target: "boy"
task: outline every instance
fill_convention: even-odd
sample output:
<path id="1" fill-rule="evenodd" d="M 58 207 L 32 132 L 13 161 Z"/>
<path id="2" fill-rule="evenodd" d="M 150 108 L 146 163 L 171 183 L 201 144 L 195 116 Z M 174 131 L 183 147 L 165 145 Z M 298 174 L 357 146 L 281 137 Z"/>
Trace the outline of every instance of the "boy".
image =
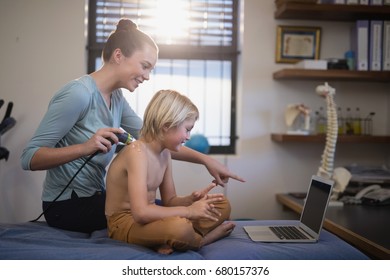
<path id="1" fill-rule="evenodd" d="M 183 197 L 177 197 L 172 175 L 171 151 L 177 152 L 190 137 L 190 133 L 199 114 L 198 109 L 188 98 L 175 91 L 169 90 L 161 90 L 155 94 L 146 109 L 144 116 L 144 122 L 140 132 L 140 139 L 132 143 L 123 149 L 112 162 L 107 173 L 106 186 L 107 191 L 106 204 L 106 212 L 109 236 L 114 239 L 153 248 L 159 253 L 168 254 L 176 250 L 196 250 L 230 234 L 235 226 L 232 222 L 223 223 L 230 216 L 230 204 L 222 194 L 209 194 L 210 190 L 216 186 L 214 182 L 204 189 Z M 156 192 L 159 189 L 163 206 L 155 205 Z"/>

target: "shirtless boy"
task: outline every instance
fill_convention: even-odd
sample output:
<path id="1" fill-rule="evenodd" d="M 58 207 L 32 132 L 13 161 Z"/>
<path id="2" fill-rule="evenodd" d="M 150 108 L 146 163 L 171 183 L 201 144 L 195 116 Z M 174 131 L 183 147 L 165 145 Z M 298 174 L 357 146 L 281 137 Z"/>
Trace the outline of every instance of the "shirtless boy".
<path id="1" fill-rule="evenodd" d="M 155 94 L 146 109 L 144 116 L 144 121 L 139 140 L 133 142 L 122 150 L 111 163 L 106 177 L 106 212 L 109 236 L 114 239 L 155 249 L 159 253 L 168 254 L 176 250 L 196 250 L 219 239 L 229 235 L 233 231 L 235 224 L 227 220 L 230 215 L 230 204 L 223 194 L 212 194 L 208 193 L 216 186 L 213 182 L 208 186 L 187 196 L 177 196 L 172 174 L 171 152 L 177 152 L 190 137 L 190 133 L 199 115 L 198 109 L 188 98 L 173 90 L 161 90 Z M 162 205 L 155 204 L 158 189 L 160 193 Z"/>

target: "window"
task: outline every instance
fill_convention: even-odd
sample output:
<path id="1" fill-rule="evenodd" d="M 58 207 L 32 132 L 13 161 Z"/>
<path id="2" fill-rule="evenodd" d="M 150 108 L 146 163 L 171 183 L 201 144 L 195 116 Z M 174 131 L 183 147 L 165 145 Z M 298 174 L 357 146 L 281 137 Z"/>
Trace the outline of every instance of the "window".
<path id="1" fill-rule="evenodd" d="M 128 101 L 136 112 L 142 117 L 147 104 L 155 92 L 160 89 L 174 89 L 188 96 L 198 106 L 200 113 L 200 119 L 195 125 L 192 133 L 200 133 L 206 136 L 210 142 L 210 154 L 234 154 L 236 142 L 236 86 L 238 47 L 237 43 L 238 25 L 238 1 L 234 0 L 109 0 L 89 0 L 88 37 L 88 73 L 92 72 L 101 66 L 101 54 L 103 46 L 110 33 L 114 30 L 119 19 L 124 17 L 129 18 L 135 22 L 141 30 L 150 35 L 156 42 L 159 47 L 159 59 L 149 81 L 143 84 L 133 93 L 125 94 Z"/>

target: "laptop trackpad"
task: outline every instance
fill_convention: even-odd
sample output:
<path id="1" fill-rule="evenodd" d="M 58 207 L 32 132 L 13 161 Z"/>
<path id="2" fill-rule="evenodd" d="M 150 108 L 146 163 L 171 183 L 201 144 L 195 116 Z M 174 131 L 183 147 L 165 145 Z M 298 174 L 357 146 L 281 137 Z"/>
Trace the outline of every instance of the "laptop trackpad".
<path id="1" fill-rule="evenodd" d="M 266 225 L 265 227 L 261 226 L 256 226 L 252 227 L 248 226 L 250 227 L 244 227 L 250 237 L 253 241 L 273 241 L 278 238 L 276 236 Z"/>
<path id="2" fill-rule="evenodd" d="M 271 230 L 263 229 L 259 230 L 257 230 L 249 232 L 253 235 L 269 236 L 273 236 L 274 235 Z"/>

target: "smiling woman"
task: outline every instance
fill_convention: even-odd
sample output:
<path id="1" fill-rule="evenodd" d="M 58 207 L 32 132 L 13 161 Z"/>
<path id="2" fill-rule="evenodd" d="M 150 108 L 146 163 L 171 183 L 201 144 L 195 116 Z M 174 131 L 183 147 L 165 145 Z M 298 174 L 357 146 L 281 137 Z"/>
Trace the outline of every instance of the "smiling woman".
<path id="1" fill-rule="evenodd" d="M 53 95 L 46 112 L 34 134 L 24 149 L 21 158 L 22 167 L 26 170 L 46 170 L 46 176 L 43 184 L 42 205 L 44 217 L 50 226 L 73 231 L 88 232 L 105 228 L 107 224 L 104 211 L 105 201 L 105 180 L 106 168 L 114 156 L 115 146 L 119 140 L 116 134 L 120 134 L 124 130 L 136 137 L 143 121 L 134 112 L 124 98 L 121 87 L 133 92 L 142 81 L 149 80 L 149 75 L 157 61 L 158 49 L 151 37 L 144 33 L 129 19 L 121 19 L 117 24 L 115 31 L 110 34 L 104 46 L 102 56 L 105 63 L 98 70 L 68 82 Z"/>

